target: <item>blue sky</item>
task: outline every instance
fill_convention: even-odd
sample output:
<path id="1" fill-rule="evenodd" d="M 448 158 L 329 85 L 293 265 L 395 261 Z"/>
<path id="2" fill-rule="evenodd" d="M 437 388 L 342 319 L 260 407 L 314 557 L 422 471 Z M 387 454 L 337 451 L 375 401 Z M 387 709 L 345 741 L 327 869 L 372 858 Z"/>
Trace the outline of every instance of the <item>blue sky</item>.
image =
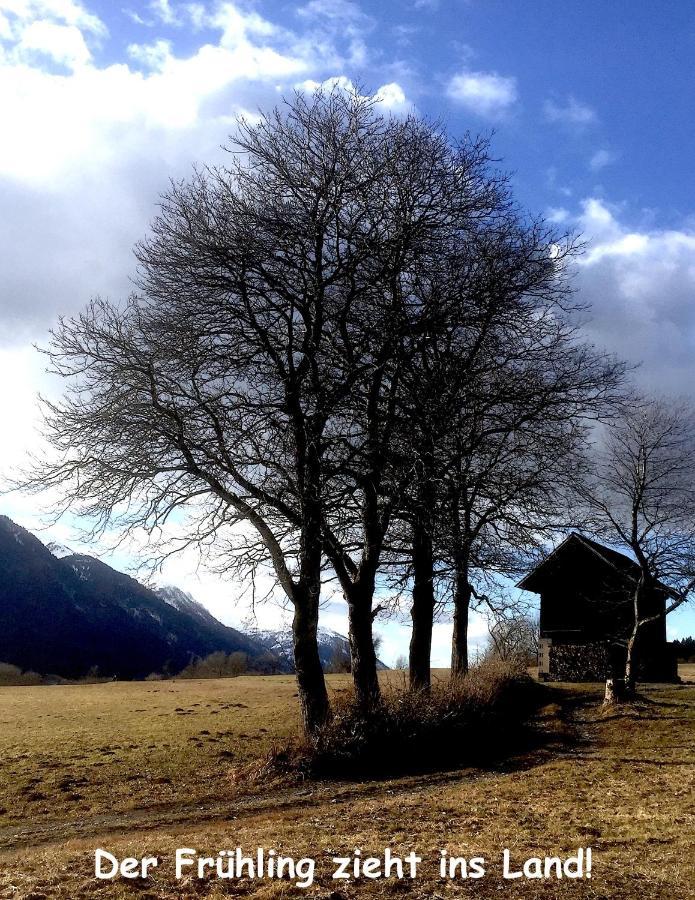
<path id="1" fill-rule="evenodd" d="M 563 6 L 541 0 L 525 3 L 509 0 L 423 0 L 419 3 L 259 3 L 238 8 L 255 11 L 269 23 L 299 38 L 318 33 L 347 63 L 339 71 L 372 87 L 395 80 L 424 113 L 445 119 L 452 131 L 496 129 L 495 150 L 515 172 L 518 197 L 529 206 L 559 203 L 569 189 L 577 196 L 589 193 L 616 197 L 636 225 L 648 218 L 660 227 L 678 226 L 695 209 L 695 181 L 686 174 L 695 132 L 692 104 L 695 87 L 695 7 L 685 0 L 662 4 L 655 2 L 610 3 L 594 0 Z M 184 10 L 198 4 L 120 4 L 101 2 L 87 5 L 108 27 L 108 36 L 93 53 L 101 64 L 123 62 L 147 72 L 127 51 L 132 44 L 168 40 L 177 56 L 193 55 L 204 44 L 219 41 L 219 30 L 202 19 L 194 29 Z M 465 73 L 499 77 L 498 100 L 487 108 L 450 90 L 452 78 Z M 274 45 L 288 47 L 291 39 L 278 37 Z M 505 102 L 503 81 L 508 83 L 510 102 Z"/>
<path id="2" fill-rule="evenodd" d="M 691 395 L 695 381 L 695 184 L 692 149 L 695 144 L 695 6 L 684 0 L 619 3 L 591 0 L 558 6 L 545 0 L 413 0 L 373 3 L 350 0 L 309 0 L 305 3 L 154 0 L 150 2 L 87 0 L 0 0 L 0 385 L 0 417 L 11 424 L 0 450 L 0 468 L 18 463 L 37 445 L 35 392 L 54 389 L 32 344 L 41 341 L 58 314 L 75 312 L 94 294 L 122 297 L 129 289 L 133 243 L 143 235 L 169 177 L 186 177 L 195 161 L 217 162 L 236 115 L 272 105 L 294 89 L 336 78 L 360 83 L 376 93 L 395 115 L 411 109 L 444 121 L 452 134 L 493 133 L 493 151 L 512 176 L 517 197 L 526 208 L 583 233 L 588 249 L 576 271 L 579 296 L 593 307 L 587 337 L 641 365 L 635 378 L 644 386 Z M 239 589 L 198 571 L 189 556 L 173 564 L 166 577 L 181 583 L 228 621 L 239 621 L 243 613 L 232 603 Z M 2 509 L 31 529 L 40 523 L 37 501 L 15 496 Z M 407 642 L 407 630 L 389 624 L 387 655 L 393 657 Z M 446 661 L 449 626 L 442 624 L 435 643 L 435 662 Z M 695 614 L 686 612 L 673 619 L 674 632 L 695 632 Z M 344 611 L 335 604 L 325 624 L 344 629 Z M 69 522 L 56 535 L 70 541 Z"/>

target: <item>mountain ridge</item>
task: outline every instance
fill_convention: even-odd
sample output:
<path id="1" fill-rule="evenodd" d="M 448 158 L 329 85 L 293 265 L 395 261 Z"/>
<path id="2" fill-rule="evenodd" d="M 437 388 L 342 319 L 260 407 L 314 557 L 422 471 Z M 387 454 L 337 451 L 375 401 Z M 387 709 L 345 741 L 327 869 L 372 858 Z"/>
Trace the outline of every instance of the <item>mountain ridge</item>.
<path id="1" fill-rule="evenodd" d="M 291 628 L 255 630 L 247 634 L 220 622 L 205 606 L 188 593 L 172 583 L 150 588 L 92 555 L 76 553 L 60 543 L 45 543 L 8 517 L 0 514 L 0 661 L 23 669 L 68 678 L 80 678 L 96 668 L 104 677 L 141 678 L 155 672 L 176 674 L 191 662 L 215 652 L 245 652 L 254 671 L 294 671 Z M 324 670 L 349 657 L 349 642 L 345 636 L 320 626 L 318 638 L 320 657 Z"/>
<path id="2" fill-rule="evenodd" d="M 24 669 L 71 678 L 81 677 L 96 666 L 103 675 L 124 678 L 144 677 L 152 672 L 178 672 L 193 660 L 221 650 L 227 653 L 242 651 L 252 660 L 267 657 L 267 649 L 246 635 L 217 621 L 213 616 L 193 615 L 169 605 L 153 591 L 131 577 L 86 554 L 72 554 L 56 557 L 38 538 L 5 516 L 0 516 L 0 660 Z"/>

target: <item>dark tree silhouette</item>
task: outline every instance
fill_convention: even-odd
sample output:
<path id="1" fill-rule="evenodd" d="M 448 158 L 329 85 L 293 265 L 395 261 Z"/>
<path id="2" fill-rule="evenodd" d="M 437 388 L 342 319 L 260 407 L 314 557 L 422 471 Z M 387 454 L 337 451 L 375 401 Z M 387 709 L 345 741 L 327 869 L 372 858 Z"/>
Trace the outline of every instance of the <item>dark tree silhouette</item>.
<path id="1" fill-rule="evenodd" d="M 59 489 L 65 502 L 105 527 L 113 524 L 156 530 L 182 505 L 193 514 L 188 541 L 216 540 L 222 526 L 233 531 L 232 564 L 242 571 L 269 564 L 294 609 L 294 654 L 304 726 L 312 733 L 327 719 L 329 705 L 316 640 L 322 563 L 326 548 L 340 575 L 350 605 L 355 679 L 366 698 L 377 690 L 369 607 L 375 567 L 373 546 L 385 513 L 375 511 L 383 442 L 388 440 L 388 417 L 396 376 L 394 360 L 409 322 L 402 287 L 428 227 L 427 196 L 422 197 L 416 147 L 431 139 L 429 129 L 414 119 L 401 120 L 380 116 L 375 100 L 336 89 L 296 98 L 253 125 L 241 120 L 228 167 L 197 172 L 189 182 L 174 184 L 163 200 L 149 237 L 138 246 L 138 292 L 123 306 L 96 300 L 80 317 L 60 322 L 49 351 L 54 370 L 71 383 L 66 401 L 46 407 L 47 435 L 58 455 L 37 468 L 30 484 Z M 345 458 L 355 452 L 368 546 L 355 569 L 330 524 L 337 478 L 350 470 Z"/>
<path id="2" fill-rule="evenodd" d="M 541 221 L 526 222 L 510 204 L 497 209 L 489 222 L 481 218 L 471 240 L 455 255 L 447 276 L 438 286 L 439 328 L 431 329 L 408 357 L 403 376 L 407 456 L 412 459 L 413 475 L 400 515 L 409 525 L 412 544 L 409 561 L 413 589 L 410 667 L 412 687 L 427 687 L 437 575 L 448 583 L 454 609 L 452 671 L 456 676 L 467 671 L 467 630 L 469 610 L 474 592 L 473 571 L 509 571 L 520 552 L 532 546 L 543 532 L 567 522 L 567 491 L 585 437 L 586 421 L 605 412 L 614 401 L 622 378 L 624 365 L 583 343 L 577 328 L 579 306 L 573 302 L 567 265 L 577 249 L 570 236 L 561 237 Z"/>

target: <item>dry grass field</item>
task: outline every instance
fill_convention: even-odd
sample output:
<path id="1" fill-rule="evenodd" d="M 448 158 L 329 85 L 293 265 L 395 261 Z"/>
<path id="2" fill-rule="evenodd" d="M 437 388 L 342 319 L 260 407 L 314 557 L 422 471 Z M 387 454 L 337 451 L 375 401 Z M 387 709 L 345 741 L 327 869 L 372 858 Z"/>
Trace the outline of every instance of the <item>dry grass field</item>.
<path id="1" fill-rule="evenodd" d="M 506 898 L 566 897 L 655 900 L 695 899 L 695 685 L 645 688 L 643 701 L 611 715 L 600 711 L 598 686 L 552 686 L 537 725 L 538 742 L 503 765 L 377 781 L 293 784 L 245 777 L 251 763 L 297 730 L 294 679 L 278 676 L 206 681 L 183 681 L 0 689 L 0 898 L 161 898 L 238 896 L 258 900 L 303 897 L 343 900 L 405 896 L 438 900 L 462 896 Z M 261 845 L 296 857 L 307 855 L 317 859 L 315 884 L 303 889 L 288 881 L 174 878 L 172 857 L 177 847 L 190 847 L 207 856 L 239 846 L 249 853 Z M 417 880 L 333 881 L 331 859 L 361 847 L 363 855 L 378 854 L 387 846 L 397 855 L 416 850 L 423 859 Z M 592 879 L 502 880 L 499 863 L 503 847 L 510 848 L 514 862 L 532 855 L 567 855 L 587 845 L 593 849 Z M 147 880 L 100 882 L 93 877 L 94 848 L 103 847 L 118 856 L 158 856 L 160 863 Z M 485 856 L 488 874 L 480 880 L 442 880 L 436 866 L 442 848 L 462 856 Z M 332 690 L 346 690 L 348 677 L 331 676 Z M 695 681 L 695 665 L 681 673 Z"/>

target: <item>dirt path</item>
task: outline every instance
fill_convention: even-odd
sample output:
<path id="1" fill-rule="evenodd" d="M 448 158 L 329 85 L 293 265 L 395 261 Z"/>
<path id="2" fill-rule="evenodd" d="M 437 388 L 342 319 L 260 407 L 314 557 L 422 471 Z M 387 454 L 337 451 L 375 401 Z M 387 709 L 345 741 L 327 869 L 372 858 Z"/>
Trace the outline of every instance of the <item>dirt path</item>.
<path id="1" fill-rule="evenodd" d="M 500 771 L 466 770 L 417 776 L 390 781 L 355 783 L 343 787 L 333 782 L 323 782 L 291 788 L 274 788 L 270 791 L 221 800 L 217 796 L 192 804 L 182 803 L 157 805 L 116 814 L 101 814 L 73 820 L 38 823 L 34 820 L 0 828 L 0 851 L 15 851 L 28 845 L 34 848 L 39 844 L 60 843 L 67 840 L 89 836 L 154 829 L 164 826 L 192 825 L 256 815 L 265 811 L 316 806 L 328 803 L 343 803 L 364 795 L 375 796 L 414 792 L 464 779 L 469 780 L 498 776 Z"/>

